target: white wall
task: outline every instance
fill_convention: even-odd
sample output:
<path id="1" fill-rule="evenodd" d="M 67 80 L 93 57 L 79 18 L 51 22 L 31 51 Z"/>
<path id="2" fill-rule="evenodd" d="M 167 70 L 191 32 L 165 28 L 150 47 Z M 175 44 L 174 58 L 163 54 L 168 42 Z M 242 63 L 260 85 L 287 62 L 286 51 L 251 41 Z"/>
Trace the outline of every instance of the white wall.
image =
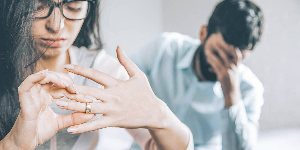
<path id="1" fill-rule="evenodd" d="M 288 127 L 300 127 L 300 70 L 299 66 L 300 48 L 300 0 L 257 0 L 265 13 L 266 23 L 264 35 L 262 41 L 258 46 L 252 55 L 246 62 L 262 81 L 265 87 L 265 104 L 263 108 L 260 122 L 262 130 Z M 127 53 L 133 53 L 141 46 L 156 36 L 162 31 L 174 31 L 189 35 L 197 39 L 199 30 L 202 24 L 206 24 L 210 15 L 215 5 L 220 0 L 125 0 L 102 0 L 102 20 L 101 24 L 105 47 L 110 54 L 114 54 L 115 47 L 119 44 Z"/>
<path id="2" fill-rule="evenodd" d="M 267 129 L 290 127 L 300 127 L 300 77 L 300 72 L 299 63 L 300 57 L 300 0 L 257 0 L 258 4 L 261 6 L 265 13 L 266 24 L 263 38 L 261 44 L 260 43 L 250 58 L 246 60 L 246 64 L 248 64 L 261 80 L 265 87 L 265 104 L 263 108 L 260 122 L 262 130 Z M 206 24 L 211 13 L 216 4 L 220 0 L 164 0 L 163 7 L 163 31 L 174 31 L 184 33 L 198 39 L 198 34 L 201 24 Z"/>
<path id="3" fill-rule="evenodd" d="M 160 0 L 101 0 L 101 29 L 104 47 L 109 53 L 115 55 L 115 50 L 118 44 L 126 52 L 130 54 L 134 52 L 141 46 L 155 37 L 159 35 L 162 30 L 162 7 L 161 9 L 162 4 Z"/>

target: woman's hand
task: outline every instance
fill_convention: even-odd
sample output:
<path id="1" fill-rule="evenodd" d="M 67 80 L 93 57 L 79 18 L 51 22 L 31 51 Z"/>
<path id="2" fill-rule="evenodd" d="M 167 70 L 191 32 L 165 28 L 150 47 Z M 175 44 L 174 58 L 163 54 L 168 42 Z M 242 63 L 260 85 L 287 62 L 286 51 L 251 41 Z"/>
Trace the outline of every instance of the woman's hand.
<path id="1" fill-rule="evenodd" d="M 83 124 L 74 126 L 69 128 L 67 131 L 74 134 L 81 133 L 108 127 L 137 128 L 147 128 L 152 136 L 152 140 L 146 138 L 147 142 L 155 143 L 156 149 L 186 149 L 189 142 L 189 138 L 192 139 L 189 129 L 176 117 L 163 101 L 156 97 L 151 88 L 146 76 L 131 60 L 127 58 L 122 50 L 121 51 L 118 46 L 117 51 L 117 55 L 120 62 L 126 69 L 130 77 L 130 79 L 126 81 L 118 80 L 104 73 L 85 67 L 73 65 L 64 66 L 67 70 L 90 79 L 104 86 L 104 89 L 82 86 L 77 86 L 78 91 L 82 92 L 82 94 L 94 96 L 88 101 L 80 101 L 76 102 L 70 101 L 57 101 L 57 105 L 61 108 L 81 112 L 86 112 L 91 105 L 91 113 L 96 114 L 103 114 L 102 118 Z M 146 148 L 148 149 L 152 146 L 148 144 Z M 103 101 L 98 103 L 97 100 Z"/>
<path id="2" fill-rule="evenodd" d="M 75 113 L 67 115 L 58 115 L 54 113 L 50 107 L 50 105 L 53 101 L 55 99 L 61 98 L 65 96 L 70 97 L 76 93 L 74 88 L 72 79 L 68 75 L 60 73 L 56 73 L 45 70 L 38 73 L 31 75 L 24 80 L 18 89 L 20 105 L 21 109 L 18 117 L 12 129 L 4 139 L 4 143 L 8 144 L 12 144 L 16 147 L 23 149 L 33 149 L 37 146 L 43 143 L 52 137 L 58 131 L 64 128 L 78 124 L 80 124 L 93 118 L 95 116 L 91 114 Z M 9 147 L 13 146 L 11 145 L 7 145 Z"/>
<path id="3" fill-rule="evenodd" d="M 58 106 L 61 108 L 79 112 L 86 112 L 87 102 L 92 106 L 91 113 L 96 114 L 104 114 L 101 118 L 91 122 L 69 128 L 68 132 L 75 133 L 81 133 L 108 127 L 137 128 L 143 127 L 146 128 L 163 128 L 168 114 L 170 111 L 163 101 L 157 98 L 153 92 L 145 75 L 143 72 L 123 54 L 122 50 L 118 49 L 117 53 L 119 61 L 120 61 L 127 71 L 130 77 L 129 81 L 124 81 L 116 79 L 108 75 L 93 69 L 84 67 L 83 66 L 69 65 L 65 68 L 69 71 L 88 78 L 104 86 L 105 89 L 83 86 L 76 86 L 80 94 L 90 95 L 101 101 L 82 101 L 77 102 L 71 101 L 57 101 Z"/>

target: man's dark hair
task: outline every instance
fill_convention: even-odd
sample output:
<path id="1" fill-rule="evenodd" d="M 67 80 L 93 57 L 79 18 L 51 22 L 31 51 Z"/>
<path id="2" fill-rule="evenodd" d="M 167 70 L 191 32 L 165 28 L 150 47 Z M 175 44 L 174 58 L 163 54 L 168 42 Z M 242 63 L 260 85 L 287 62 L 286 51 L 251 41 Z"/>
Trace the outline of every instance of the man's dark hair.
<path id="1" fill-rule="evenodd" d="M 225 0 L 217 5 L 209 20 L 207 29 L 208 33 L 207 34 L 207 38 L 214 33 L 221 33 L 224 39 L 227 43 L 239 48 L 241 50 L 250 49 L 252 50 L 260 39 L 263 31 L 264 18 L 261 9 L 257 5 L 252 2 L 248 0 Z"/>

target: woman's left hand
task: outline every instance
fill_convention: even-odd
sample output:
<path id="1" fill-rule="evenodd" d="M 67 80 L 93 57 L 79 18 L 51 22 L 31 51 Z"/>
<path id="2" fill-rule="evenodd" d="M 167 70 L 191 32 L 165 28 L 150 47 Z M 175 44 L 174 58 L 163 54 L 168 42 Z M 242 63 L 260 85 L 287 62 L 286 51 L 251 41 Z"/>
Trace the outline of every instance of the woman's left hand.
<path id="1" fill-rule="evenodd" d="M 89 95 L 101 101 L 81 101 L 77 102 L 73 101 L 58 101 L 57 104 L 60 108 L 80 112 L 86 112 L 87 103 L 91 105 L 91 113 L 96 114 L 104 114 L 101 118 L 84 124 L 73 126 L 67 130 L 71 133 L 81 133 L 108 127 L 137 128 L 159 129 L 165 127 L 166 123 L 171 121 L 167 119 L 174 118 L 169 116 L 173 114 L 164 102 L 156 97 L 152 90 L 145 74 L 125 55 L 123 51 L 118 48 L 117 51 L 117 55 L 120 62 L 126 69 L 130 77 L 130 79 L 126 81 L 116 79 L 106 74 L 93 69 L 75 65 L 66 65 L 65 68 L 69 71 L 90 79 L 104 86 L 104 89 L 77 85 L 76 87 L 80 94 Z"/>

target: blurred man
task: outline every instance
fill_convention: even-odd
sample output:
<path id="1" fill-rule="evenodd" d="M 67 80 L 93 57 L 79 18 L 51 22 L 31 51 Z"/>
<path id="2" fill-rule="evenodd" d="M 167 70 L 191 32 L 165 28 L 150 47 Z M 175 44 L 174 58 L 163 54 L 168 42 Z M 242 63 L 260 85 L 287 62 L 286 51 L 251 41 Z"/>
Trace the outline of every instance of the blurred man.
<path id="1" fill-rule="evenodd" d="M 132 58 L 139 68 L 145 72 L 156 95 L 165 102 L 178 117 L 182 121 L 191 129 L 194 137 L 195 149 L 202 150 L 213 150 L 217 149 L 232 150 L 253 149 L 257 139 L 258 131 L 258 123 L 263 103 L 263 87 L 261 83 L 248 67 L 242 64 L 242 60 L 252 51 L 261 37 L 263 24 L 263 14 L 260 8 L 252 2 L 245 0 L 226 0 L 221 2 L 217 5 L 210 18 L 207 26 L 202 26 L 200 34 L 200 41 L 178 33 L 165 33 L 159 38 L 145 47 L 136 55 Z"/>

